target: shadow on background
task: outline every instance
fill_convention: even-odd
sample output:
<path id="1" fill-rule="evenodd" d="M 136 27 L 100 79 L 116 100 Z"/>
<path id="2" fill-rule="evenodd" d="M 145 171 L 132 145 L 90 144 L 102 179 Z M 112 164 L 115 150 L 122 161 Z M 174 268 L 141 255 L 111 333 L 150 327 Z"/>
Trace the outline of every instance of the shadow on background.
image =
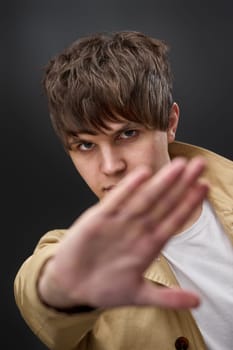
<path id="1" fill-rule="evenodd" d="M 163 0 L 159 1 L 118 0 L 98 1 L 23 1 L 8 1 L 3 7 L 0 15 L 1 29 L 1 62 L 0 66 L 1 80 L 1 129 L 2 213 L 1 285 L 1 347 L 5 349 L 13 349 L 17 348 L 39 350 L 45 349 L 44 345 L 33 335 L 19 314 L 14 302 L 13 291 L 13 280 L 20 265 L 31 253 L 41 235 L 51 229 L 68 227 L 78 215 L 96 200 L 77 173 L 56 137 L 50 124 L 46 102 L 41 89 L 41 79 L 44 66 L 51 57 L 79 37 L 95 32 L 121 30 L 138 30 L 167 41 L 171 48 L 171 58 L 175 81 L 174 86 L 174 95 L 181 108 L 180 126 L 177 138 L 183 141 L 197 144 L 217 152 L 232 159 L 233 140 L 232 135 L 232 88 L 233 72 L 232 68 L 233 56 L 233 5 L 231 1 L 182 1 L 176 2 Z"/>

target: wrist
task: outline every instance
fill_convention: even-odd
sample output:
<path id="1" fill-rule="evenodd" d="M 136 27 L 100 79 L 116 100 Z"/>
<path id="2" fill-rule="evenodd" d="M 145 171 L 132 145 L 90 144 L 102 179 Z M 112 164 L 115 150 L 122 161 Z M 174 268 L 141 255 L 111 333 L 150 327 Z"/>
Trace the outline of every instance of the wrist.
<path id="1" fill-rule="evenodd" d="M 40 300 L 43 305 L 56 311 L 70 314 L 77 313 L 81 313 L 95 311 L 96 309 L 95 307 L 81 303 L 71 300 L 67 297 L 67 293 L 62 292 L 60 285 L 55 277 L 54 271 L 53 269 L 52 258 L 46 262 L 41 271 L 38 281 L 37 286 L 37 290 L 38 296 Z"/>

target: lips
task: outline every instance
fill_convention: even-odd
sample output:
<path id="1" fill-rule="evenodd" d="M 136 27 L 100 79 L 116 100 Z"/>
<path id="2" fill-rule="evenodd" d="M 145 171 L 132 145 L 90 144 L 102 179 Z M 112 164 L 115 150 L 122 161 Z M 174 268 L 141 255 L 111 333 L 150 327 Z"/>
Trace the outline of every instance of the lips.
<path id="1" fill-rule="evenodd" d="M 109 185 L 111 186 L 107 186 L 103 188 L 103 191 L 106 192 L 110 191 L 116 186 L 114 185 Z"/>

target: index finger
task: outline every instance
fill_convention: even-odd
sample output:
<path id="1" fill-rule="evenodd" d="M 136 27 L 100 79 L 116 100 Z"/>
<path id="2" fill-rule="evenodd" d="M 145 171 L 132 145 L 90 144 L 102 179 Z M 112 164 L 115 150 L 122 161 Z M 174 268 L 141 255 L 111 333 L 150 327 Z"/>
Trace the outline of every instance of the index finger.
<path id="1" fill-rule="evenodd" d="M 150 169 L 148 167 L 144 166 L 139 166 L 130 173 L 121 181 L 119 183 L 115 188 L 102 199 L 100 204 L 105 207 L 105 208 L 109 214 L 116 211 L 117 208 L 122 205 L 122 204 L 127 198 L 131 197 L 133 192 L 143 183 L 148 179 L 151 177 L 152 173 Z"/>
<path id="2" fill-rule="evenodd" d="M 109 214 L 111 214 L 117 211 L 130 199 L 132 199 L 135 194 L 141 185 L 151 178 L 152 172 L 149 168 L 144 166 L 140 166 L 129 174 L 102 200 L 102 204 L 105 208 Z M 175 181 L 181 174 L 184 170 L 187 162 L 184 158 L 178 158 L 178 157 L 166 165 L 158 172 L 160 177 L 162 177 L 165 185 L 169 185 Z"/>

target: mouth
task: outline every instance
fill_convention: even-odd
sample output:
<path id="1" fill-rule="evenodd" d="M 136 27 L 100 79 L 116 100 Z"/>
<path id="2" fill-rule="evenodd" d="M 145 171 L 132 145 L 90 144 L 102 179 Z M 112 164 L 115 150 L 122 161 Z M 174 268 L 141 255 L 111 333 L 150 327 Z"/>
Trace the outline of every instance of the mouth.
<path id="1" fill-rule="evenodd" d="M 108 192 L 112 190 L 112 189 L 116 187 L 116 185 L 109 185 L 111 186 L 107 186 L 103 188 L 103 192 Z"/>

